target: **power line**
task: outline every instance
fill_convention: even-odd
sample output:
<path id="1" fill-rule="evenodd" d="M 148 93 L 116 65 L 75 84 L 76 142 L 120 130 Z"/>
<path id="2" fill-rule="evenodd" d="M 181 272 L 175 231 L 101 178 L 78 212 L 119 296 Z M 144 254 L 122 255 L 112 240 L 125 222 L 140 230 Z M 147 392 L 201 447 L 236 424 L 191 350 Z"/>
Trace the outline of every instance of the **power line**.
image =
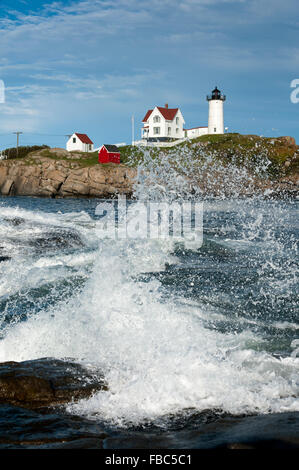
<path id="1" fill-rule="evenodd" d="M 28 132 L 24 133 L 22 132 L 23 134 L 37 136 L 44 136 L 61 137 L 67 137 L 72 135 L 74 134 L 50 134 L 36 133 L 32 133 Z M 10 133 L 3 133 L 5 134 L 0 134 L 0 136 L 7 136 L 12 134 Z M 13 133 L 15 133 L 14 131 Z"/>
<path id="2" fill-rule="evenodd" d="M 73 134 L 50 134 L 38 133 L 28 132 L 14 131 L 16 132 L 11 132 L 17 136 L 17 143 L 16 147 L 17 151 L 17 156 L 19 152 L 19 138 L 21 134 L 24 136 L 23 141 L 23 146 L 37 145 L 41 145 L 38 141 L 40 141 L 41 140 L 37 137 L 59 138 L 58 140 L 57 138 L 57 143 L 62 144 L 62 137 L 64 141 L 66 137 L 69 139 Z M 33 143 L 30 138 L 28 142 L 26 138 L 28 136 L 32 137 L 36 136 L 37 138 Z M 3 133 L 4 134 L 0 134 L 0 137 L 9 136 L 11 136 L 11 133 Z M 6 147 L 11 147 L 15 145 L 11 143 L 5 143 Z M 41 144 L 45 146 L 45 141 Z M 5 142 L 2 142 L 2 147 L 4 143 Z"/>
<path id="3" fill-rule="evenodd" d="M 44 136 L 61 137 L 65 137 L 69 135 L 70 134 L 51 134 L 35 133 L 26 133 L 26 135 L 40 136 Z M 70 135 L 72 135 L 71 133 Z"/>

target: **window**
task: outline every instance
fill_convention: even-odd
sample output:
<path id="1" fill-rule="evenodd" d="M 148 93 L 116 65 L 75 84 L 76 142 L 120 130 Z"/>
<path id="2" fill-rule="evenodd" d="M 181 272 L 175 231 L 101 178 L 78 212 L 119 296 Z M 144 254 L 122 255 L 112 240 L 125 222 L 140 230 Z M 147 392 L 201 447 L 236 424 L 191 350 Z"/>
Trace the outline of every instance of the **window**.
<path id="1" fill-rule="evenodd" d="M 214 128 L 214 132 L 218 131 L 216 130 L 218 129 Z"/>
<path id="2" fill-rule="evenodd" d="M 179 128 L 176 128 L 176 132 L 178 135 L 179 131 Z"/>
<path id="3" fill-rule="evenodd" d="M 168 135 L 171 135 L 171 127 L 168 127 Z"/>
<path id="4" fill-rule="evenodd" d="M 73 141 L 73 143 L 76 143 L 76 138 L 74 136 Z"/>
<path id="5" fill-rule="evenodd" d="M 176 123 L 178 126 L 179 122 L 179 117 L 176 117 Z"/>
<path id="6" fill-rule="evenodd" d="M 155 135 L 160 134 L 160 127 L 154 127 L 154 133 Z"/>
<path id="7" fill-rule="evenodd" d="M 156 115 L 158 116 L 154 116 L 153 121 L 153 122 L 158 123 L 156 122 L 160 122 L 160 116 Z"/>
<path id="8" fill-rule="evenodd" d="M 89 150 L 93 149 L 92 148 L 91 144 L 89 144 Z"/>

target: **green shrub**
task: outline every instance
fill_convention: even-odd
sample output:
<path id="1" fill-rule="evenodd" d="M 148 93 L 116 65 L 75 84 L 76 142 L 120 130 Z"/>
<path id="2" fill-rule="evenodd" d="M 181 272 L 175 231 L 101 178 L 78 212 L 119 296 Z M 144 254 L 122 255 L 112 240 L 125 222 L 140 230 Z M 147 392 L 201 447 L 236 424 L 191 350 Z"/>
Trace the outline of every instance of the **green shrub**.
<path id="1" fill-rule="evenodd" d="M 49 149 L 50 147 L 46 145 L 41 145 L 43 146 L 21 146 L 17 149 L 16 147 L 12 148 L 8 148 L 3 151 L 3 152 L 7 157 L 9 159 L 24 158 L 31 152 L 45 149 Z"/>

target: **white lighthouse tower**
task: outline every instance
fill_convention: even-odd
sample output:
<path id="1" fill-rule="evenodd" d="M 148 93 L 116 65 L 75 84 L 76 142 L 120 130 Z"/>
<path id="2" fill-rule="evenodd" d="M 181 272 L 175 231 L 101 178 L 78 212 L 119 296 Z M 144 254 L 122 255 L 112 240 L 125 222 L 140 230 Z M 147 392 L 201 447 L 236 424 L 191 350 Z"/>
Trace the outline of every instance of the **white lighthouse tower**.
<path id="1" fill-rule="evenodd" d="M 223 106 L 224 101 L 226 100 L 226 96 L 222 94 L 220 90 L 216 86 L 212 93 L 212 94 L 207 96 L 207 100 L 209 103 L 209 109 L 208 130 L 208 134 L 223 134 L 224 132 Z"/>

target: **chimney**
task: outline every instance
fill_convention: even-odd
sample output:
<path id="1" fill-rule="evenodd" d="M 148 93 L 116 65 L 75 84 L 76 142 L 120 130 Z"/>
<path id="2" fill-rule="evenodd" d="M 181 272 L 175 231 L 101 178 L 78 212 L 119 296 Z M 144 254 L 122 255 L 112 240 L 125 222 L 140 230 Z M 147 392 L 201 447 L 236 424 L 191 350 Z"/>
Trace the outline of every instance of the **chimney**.
<path id="1" fill-rule="evenodd" d="M 166 109 L 168 109 L 168 103 L 166 103 L 165 106 Z"/>

